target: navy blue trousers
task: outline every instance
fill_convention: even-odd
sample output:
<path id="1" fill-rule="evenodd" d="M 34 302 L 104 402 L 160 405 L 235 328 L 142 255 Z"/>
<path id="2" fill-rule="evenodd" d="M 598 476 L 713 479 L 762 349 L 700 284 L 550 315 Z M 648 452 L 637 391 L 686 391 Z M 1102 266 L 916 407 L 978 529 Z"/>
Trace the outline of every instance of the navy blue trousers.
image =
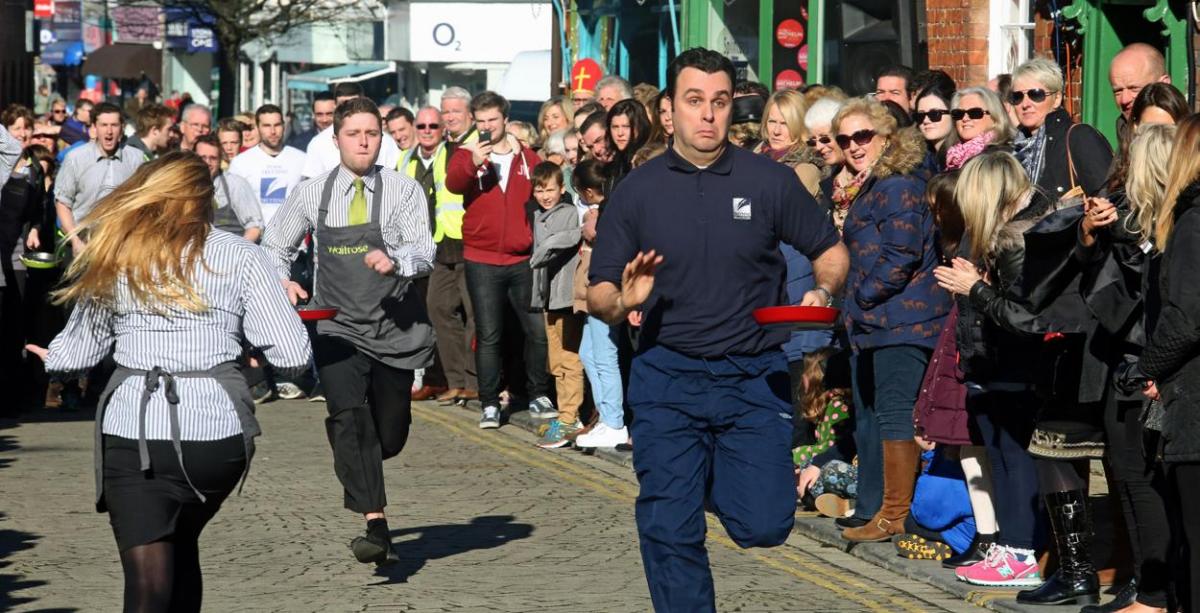
<path id="1" fill-rule="evenodd" d="M 638 355 L 633 361 L 628 396 L 633 412 L 634 465 L 640 485 L 636 514 L 643 563 L 654 607 L 657 612 L 715 612 L 714 587 L 705 545 L 705 502 L 710 505 L 733 541 L 742 547 L 769 547 L 784 543 L 794 523 L 796 496 L 791 452 L 792 420 L 789 375 L 785 354 L 777 351 L 754 356 L 734 356 L 718 359 L 694 359 L 659 346 Z"/>

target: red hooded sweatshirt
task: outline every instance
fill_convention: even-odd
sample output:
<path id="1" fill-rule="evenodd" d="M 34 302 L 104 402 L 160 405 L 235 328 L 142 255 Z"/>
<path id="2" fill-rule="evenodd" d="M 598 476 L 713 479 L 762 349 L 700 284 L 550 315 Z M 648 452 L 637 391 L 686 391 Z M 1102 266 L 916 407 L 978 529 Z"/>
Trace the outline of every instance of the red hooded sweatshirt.
<path id="1" fill-rule="evenodd" d="M 445 185 L 449 191 L 463 196 L 465 212 L 462 229 L 464 256 L 467 261 L 493 265 L 510 265 L 528 261 L 532 246 L 532 233 L 524 206 L 532 196 L 531 172 L 541 159 L 531 150 L 522 146 L 512 160 L 506 190 L 502 189 L 494 166 L 488 162 L 478 167 L 473 163 L 472 152 L 464 148 L 457 149 L 449 160 Z"/>

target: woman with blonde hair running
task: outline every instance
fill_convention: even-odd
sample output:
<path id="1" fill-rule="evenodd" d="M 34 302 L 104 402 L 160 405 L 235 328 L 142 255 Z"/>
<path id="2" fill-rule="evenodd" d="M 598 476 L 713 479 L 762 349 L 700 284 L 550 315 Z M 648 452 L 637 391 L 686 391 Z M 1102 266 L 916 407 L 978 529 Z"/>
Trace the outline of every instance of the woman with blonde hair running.
<path id="1" fill-rule="evenodd" d="M 242 238 L 213 228 L 213 188 L 206 164 L 191 152 L 173 152 L 143 166 L 99 203 L 78 232 L 89 232 L 89 243 L 67 270 L 65 287 L 55 294 L 56 301 L 74 306 L 68 324 L 46 349 L 31 345 L 26 348 L 43 359 L 49 372 L 83 372 L 112 352 L 119 367 L 101 396 L 96 418 L 97 511 L 108 512 L 125 574 L 125 612 L 200 611 L 202 586 L 198 549 L 198 536 L 248 468 L 258 428 L 249 389 L 236 364 L 246 344 L 260 348 L 268 361 L 280 369 L 302 369 L 311 357 L 308 336 L 264 252 Z"/>

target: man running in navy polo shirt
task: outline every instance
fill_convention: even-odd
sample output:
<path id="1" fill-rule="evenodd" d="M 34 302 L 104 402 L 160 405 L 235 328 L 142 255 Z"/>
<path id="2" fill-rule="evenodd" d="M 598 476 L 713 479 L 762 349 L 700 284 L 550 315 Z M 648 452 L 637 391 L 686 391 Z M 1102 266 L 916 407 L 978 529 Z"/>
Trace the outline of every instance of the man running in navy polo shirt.
<path id="1" fill-rule="evenodd" d="M 833 226 L 788 167 L 728 144 L 734 76 L 732 61 L 714 51 L 693 48 L 677 56 L 667 72 L 675 132 L 669 151 L 630 173 L 617 187 L 601 217 L 590 268 L 589 312 L 613 324 L 637 308 L 643 312 L 641 344 L 632 366 L 627 398 L 633 410 L 634 463 L 641 488 L 635 508 L 645 570 L 654 607 L 661 612 L 716 611 L 713 583 L 705 547 L 705 500 L 710 503 L 732 539 L 743 547 L 771 547 L 785 542 L 794 521 L 796 493 L 791 454 L 792 414 L 787 363 L 781 347 L 789 332 L 759 328 L 751 316 L 755 308 L 786 304 L 785 265 L 778 243 L 787 242 L 812 260 L 817 288 L 804 296 L 802 305 L 825 306 L 840 289 L 848 271 L 848 255 Z"/>

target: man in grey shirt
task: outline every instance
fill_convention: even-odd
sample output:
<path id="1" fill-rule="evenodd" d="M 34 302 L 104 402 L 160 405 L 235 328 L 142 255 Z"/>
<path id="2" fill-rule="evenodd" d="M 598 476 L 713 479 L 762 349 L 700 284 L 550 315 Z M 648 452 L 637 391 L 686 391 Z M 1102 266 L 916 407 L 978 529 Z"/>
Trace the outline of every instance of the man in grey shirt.
<path id="1" fill-rule="evenodd" d="M 264 226 L 261 209 L 254 190 L 246 180 L 238 176 L 220 171 L 221 149 L 217 135 L 210 133 L 197 138 L 193 150 L 208 166 L 214 185 L 214 197 L 216 201 L 213 225 L 218 228 L 242 236 L 250 242 L 257 242 L 260 237 Z"/>
<path id="2" fill-rule="evenodd" d="M 110 103 L 102 103 L 93 107 L 91 115 L 96 134 L 95 140 L 76 149 L 68 155 L 57 176 L 55 188 L 57 217 L 64 233 L 71 234 L 100 200 L 132 175 L 145 159 L 142 153 L 134 147 L 120 145 L 123 132 L 123 117 L 120 108 Z M 86 240 L 77 236 L 72 239 L 73 252 L 78 253 L 83 247 Z"/>

